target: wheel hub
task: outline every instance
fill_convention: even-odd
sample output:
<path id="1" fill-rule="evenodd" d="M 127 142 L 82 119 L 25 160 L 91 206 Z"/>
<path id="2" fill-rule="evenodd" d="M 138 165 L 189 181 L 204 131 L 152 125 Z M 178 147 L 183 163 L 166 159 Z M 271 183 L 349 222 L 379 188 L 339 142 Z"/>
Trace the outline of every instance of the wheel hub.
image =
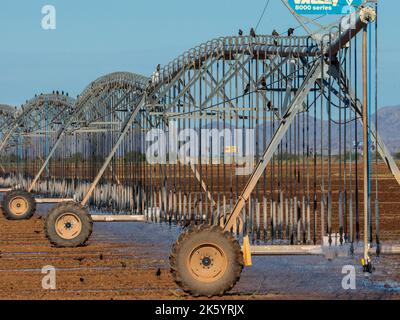
<path id="1" fill-rule="evenodd" d="M 21 197 L 18 196 L 11 199 L 10 204 L 10 209 L 13 214 L 18 215 L 22 215 L 26 213 L 29 207 L 28 202 L 25 198 Z"/>
<path id="2" fill-rule="evenodd" d="M 69 240 L 74 238 L 80 234 L 82 230 L 82 223 L 79 217 L 76 215 L 72 213 L 65 213 L 58 218 L 56 222 L 56 231 L 59 236 L 64 239 Z"/>
<path id="3" fill-rule="evenodd" d="M 222 249 L 216 245 L 212 244 L 203 244 L 196 247 L 191 253 L 188 259 L 188 263 L 189 269 L 192 275 L 198 280 L 204 282 L 212 282 L 217 280 L 222 277 L 227 269 L 228 264 L 228 260 Z"/>
<path id="4" fill-rule="evenodd" d="M 205 257 L 202 259 L 202 263 L 205 267 L 209 267 L 211 263 L 211 261 L 212 261 L 210 257 Z"/>

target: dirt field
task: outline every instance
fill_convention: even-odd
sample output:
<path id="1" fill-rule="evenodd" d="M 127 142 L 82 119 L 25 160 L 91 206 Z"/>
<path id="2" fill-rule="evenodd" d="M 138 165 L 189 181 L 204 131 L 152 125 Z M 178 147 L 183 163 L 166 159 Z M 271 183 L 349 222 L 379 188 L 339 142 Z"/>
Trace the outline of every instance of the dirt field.
<path id="1" fill-rule="evenodd" d="M 39 205 L 37 214 L 29 221 L 16 222 L 6 221 L 0 213 L 0 299 L 187 299 L 191 298 L 179 289 L 170 276 L 168 259 L 170 248 L 180 232 L 179 227 L 150 223 L 141 224 L 131 223 L 95 224 L 93 234 L 87 246 L 74 249 L 58 249 L 51 247 L 44 235 L 43 227 L 44 217 L 49 205 Z M 362 273 L 360 265 L 360 257 L 342 257 L 330 261 L 321 256 L 305 256 L 299 257 L 253 257 L 253 267 L 245 269 L 239 282 L 232 292 L 223 298 L 234 299 L 400 299 L 400 256 L 383 256 L 372 260 L 376 269 L 372 275 Z M 384 242 L 400 241 L 400 224 L 398 214 L 400 206 L 400 187 L 381 164 L 380 189 L 381 236 Z M 342 268 L 346 265 L 355 266 L 357 271 L 357 289 L 348 291 L 342 289 Z M 42 288 L 42 268 L 49 265 L 56 268 L 56 290 L 49 291 Z M 338 189 L 337 176 L 333 175 L 333 190 Z M 334 192 L 333 211 L 337 208 L 337 192 Z M 156 277 L 156 271 L 161 268 L 161 277 Z M 334 230 L 338 222 L 334 219 Z"/>
<path id="2" fill-rule="evenodd" d="M 93 236 L 86 247 L 74 249 L 57 249 L 50 246 L 43 233 L 43 213 L 47 209 L 43 206 L 39 206 L 39 215 L 34 216 L 30 221 L 12 222 L 0 217 L 0 299 L 186 299 L 190 298 L 177 287 L 169 274 L 168 265 L 169 248 L 180 231 L 175 227 L 155 224 L 118 223 L 112 224 L 95 224 Z M 253 267 L 244 270 L 241 280 L 231 293 L 224 298 L 235 299 L 400 299 L 400 258 L 396 256 L 386 256 L 374 260 L 376 271 L 371 275 L 366 275 L 361 272 L 358 258 L 339 258 L 331 261 L 319 256 L 305 257 L 255 257 Z M 344 265 L 355 265 L 357 270 L 357 290 L 343 291 L 341 284 L 343 276 L 341 272 Z M 44 276 L 41 271 L 45 265 L 55 266 L 57 273 L 57 289 L 52 291 L 42 289 L 41 281 Z M 161 276 L 157 278 L 156 273 L 157 268 L 161 268 Z"/>

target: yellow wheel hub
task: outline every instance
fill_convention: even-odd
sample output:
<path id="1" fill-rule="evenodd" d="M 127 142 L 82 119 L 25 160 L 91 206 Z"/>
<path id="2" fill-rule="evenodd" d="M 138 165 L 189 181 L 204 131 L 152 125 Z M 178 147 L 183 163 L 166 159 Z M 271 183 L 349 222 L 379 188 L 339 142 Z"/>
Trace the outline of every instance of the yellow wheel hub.
<path id="1" fill-rule="evenodd" d="M 196 247 L 191 253 L 188 258 L 188 267 L 191 273 L 197 280 L 208 283 L 215 281 L 221 278 L 225 273 L 227 269 L 228 265 L 228 259 L 221 248 L 216 245 L 212 244 L 203 244 Z"/>
<path id="2" fill-rule="evenodd" d="M 17 197 L 12 198 L 10 202 L 10 209 L 13 214 L 18 215 L 22 215 L 26 213 L 29 207 L 28 202 L 25 198 L 19 196 L 15 196 Z"/>
<path id="3" fill-rule="evenodd" d="M 56 222 L 56 231 L 59 236 L 64 239 L 69 240 L 73 239 L 79 235 L 81 233 L 82 229 L 82 223 L 79 217 L 76 215 L 72 213 L 65 213 L 58 218 Z"/>

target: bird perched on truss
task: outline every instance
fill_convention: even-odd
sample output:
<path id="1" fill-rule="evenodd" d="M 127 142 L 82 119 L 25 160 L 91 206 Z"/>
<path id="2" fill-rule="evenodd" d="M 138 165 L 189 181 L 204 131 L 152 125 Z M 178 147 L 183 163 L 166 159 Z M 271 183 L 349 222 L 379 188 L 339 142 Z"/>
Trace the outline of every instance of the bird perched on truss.
<path id="1" fill-rule="evenodd" d="M 238 34 L 239 36 L 243 36 L 243 30 L 241 29 L 239 29 Z"/>
<path id="2" fill-rule="evenodd" d="M 156 68 L 156 72 L 155 70 L 152 76 L 152 81 L 151 79 L 152 84 L 154 84 L 158 83 L 160 75 L 161 66 L 159 63 Z"/>
<path id="3" fill-rule="evenodd" d="M 256 37 L 256 33 L 254 28 L 251 28 L 250 31 L 250 36 L 252 37 Z"/>
<path id="4" fill-rule="evenodd" d="M 262 76 L 262 77 L 259 82 L 260 88 L 262 90 L 267 90 L 267 84 L 265 76 Z"/>
<path id="5" fill-rule="evenodd" d="M 289 28 L 288 31 L 288 37 L 290 37 L 294 35 L 294 33 L 295 29 L 293 28 Z"/>
<path id="6" fill-rule="evenodd" d="M 245 95 L 249 93 L 250 91 L 250 83 L 248 83 L 245 88 L 244 90 L 244 94 L 242 95 Z"/>
<path id="7" fill-rule="evenodd" d="M 272 33 L 272 35 L 274 39 L 273 42 L 274 40 L 274 45 L 276 45 L 277 47 L 278 43 L 278 37 L 281 35 L 274 29 Z"/>

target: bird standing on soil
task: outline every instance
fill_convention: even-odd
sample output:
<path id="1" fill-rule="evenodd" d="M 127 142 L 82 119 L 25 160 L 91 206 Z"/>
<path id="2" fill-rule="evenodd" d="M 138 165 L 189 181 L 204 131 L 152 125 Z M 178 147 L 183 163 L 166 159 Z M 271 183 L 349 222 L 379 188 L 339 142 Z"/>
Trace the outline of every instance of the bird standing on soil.
<path id="1" fill-rule="evenodd" d="M 256 37 L 256 33 L 254 29 L 255 28 L 251 28 L 250 32 L 250 36 L 252 37 Z"/>
<path id="2" fill-rule="evenodd" d="M 161 270 L 159 267 L 156 272 L 156 276 L 159 280 L 161 276 Z"/>
<path id="3" fill-rule="evenodd" d="M 103 254 L 100 254 L 99 259 L 102 260 L 103 260 L 104 256 L 103 258 Z"/>
<path id="4" fill-rule="evenodd" d="M 80 282 L 83 283 L 84 282 L 84 278 L 80 277 Z"/>

